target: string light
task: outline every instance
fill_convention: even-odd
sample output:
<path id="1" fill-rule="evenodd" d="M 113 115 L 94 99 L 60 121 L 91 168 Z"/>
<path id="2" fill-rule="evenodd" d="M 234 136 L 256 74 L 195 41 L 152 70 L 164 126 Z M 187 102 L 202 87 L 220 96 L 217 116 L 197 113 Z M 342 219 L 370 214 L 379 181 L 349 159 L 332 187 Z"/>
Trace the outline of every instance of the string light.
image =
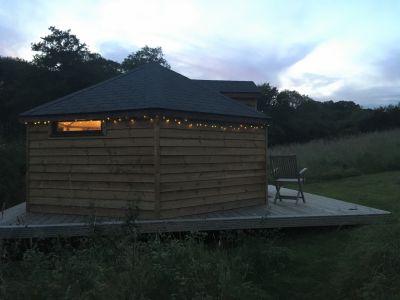
<path id="1" fill-rule="evenodd" d="M 268 123 L 264 125 L 240 124 L 236 125 L 232 124 L 198 123 L 194 123 L 187 118 L 180 119 L 176 118 L 171 119 L 166 116 L 159 117 L 158 115 L 153 116 L 143 115 L 143 120 L 147 120 L 151 123 L 153 123 L 157 120 L 161 119 L 165 121 L 166 124 L 170 124 L 173 123 L 177 126 L 187 126 L 187 128 L 214 128 L 225 131 L 229 129 L 236 132 L 246 130 L 254 130 L 263 129 L 269 127 Z M 106 117 L 100 121 L 103 123 L 109 121 L 115 124 L 122 122 L 130 122 L 133 126 L 136 122 L 135 118 L 130 118 L 126 116 L 122 117 L 116 117 L 114 118 L 110 117 Z M 34 125 L 38 125 L 45 124 L 43 125 L 51 124 L 51 120 L 47 121 L 43 121 L 25 122 L 25 125 L 31 124 Z M 92 119 L 87 121 L 93 121 Z"/>

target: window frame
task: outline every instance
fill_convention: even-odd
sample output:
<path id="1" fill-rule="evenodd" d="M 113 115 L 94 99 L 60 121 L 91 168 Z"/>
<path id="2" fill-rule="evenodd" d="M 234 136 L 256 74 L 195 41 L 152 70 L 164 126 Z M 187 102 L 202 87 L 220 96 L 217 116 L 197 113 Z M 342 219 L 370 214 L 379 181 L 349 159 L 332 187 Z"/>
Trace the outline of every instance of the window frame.
<path id="1" fill-rule="evenodd" d="M 84 119 L 80 119 L 78 120 L 64 120 L 52 121 L 51 124 L 51 132 L 50 136 L 53 137 L 81 137 L 100 136 L 104 136 L 105 134 L 105 122 L 102 121 L 104 120 L 96 119 L 88 120 Z M 101 130 L 96 130 L 76 131 L 57 131 L 57 126 L 59 122 L 73 122 L 75 121 L 100 121 L 101 126 Z"/>

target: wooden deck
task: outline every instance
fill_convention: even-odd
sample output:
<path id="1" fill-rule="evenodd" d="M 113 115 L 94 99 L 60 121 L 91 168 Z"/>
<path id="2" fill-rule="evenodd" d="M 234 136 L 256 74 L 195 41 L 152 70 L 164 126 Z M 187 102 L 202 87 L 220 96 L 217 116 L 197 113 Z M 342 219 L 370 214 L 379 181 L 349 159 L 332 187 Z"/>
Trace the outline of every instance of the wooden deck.
<path id="1" fill-rule="evenodd" d="M 389 212 L 356 204 L 311 194 L 305 193 L 307 203 L 299 202 L 296 206 L 295 201 L 287 200 L 274 204 L 273 200 L 275 188 L 269 187 L 269 205 L 265 205 L 217 212 L 169 219 L 145 220 L 136 220 L 137 231 L 144 233 L 167 232 L 198 231 L 271 228 L 321 226 L 335 226 L 365 224 L 372 223 L 390 214 Z M 85 236 L 97 229 L 111 229 L 120 226 L 126 222 L 121 219 L 99 217 L 95 218 L 86 216 L 27 213 L 25 202 L 6 210 L 0 218 L 0 239 L 9 238 L 41 238 L 61 236 Z M 281 190 L 286 193 L 295 192 L 285 189 Z"/>

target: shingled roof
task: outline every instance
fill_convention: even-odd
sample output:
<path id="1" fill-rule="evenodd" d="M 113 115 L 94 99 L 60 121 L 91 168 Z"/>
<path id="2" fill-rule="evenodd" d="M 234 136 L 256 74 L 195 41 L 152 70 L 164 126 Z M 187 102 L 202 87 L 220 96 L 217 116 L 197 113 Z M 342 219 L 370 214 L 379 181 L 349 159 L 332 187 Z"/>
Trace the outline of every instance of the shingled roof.
<path id="1" fill-rule="evenodd" d="M 201 84 L 206 87 L 210 88 L 216 91 L 223 93 L 260 93 L 259 89 L 258 88 L 253 81 L 240 81 L 220 80 L 193 80 Z"/>
<path id="2" fill-rule="evenodd" d="M 182 75 L 157 64 L 146 64 L 128 72 L 66 96 L 34 108 L 20 115 L 22 120 L 37 119 L 42 118 L 46 119 L 69 116 L 91 115 L 121 112 L 155 111 L 175 113 L 190 113 L 200 114 L 210 120 L 215 116 L 227 116 L 231 118 L 249 119 L 263 121 L 268 118 L 265 114 L 252 110 L 245 105 L 235 101 L 201 84 Z"/>

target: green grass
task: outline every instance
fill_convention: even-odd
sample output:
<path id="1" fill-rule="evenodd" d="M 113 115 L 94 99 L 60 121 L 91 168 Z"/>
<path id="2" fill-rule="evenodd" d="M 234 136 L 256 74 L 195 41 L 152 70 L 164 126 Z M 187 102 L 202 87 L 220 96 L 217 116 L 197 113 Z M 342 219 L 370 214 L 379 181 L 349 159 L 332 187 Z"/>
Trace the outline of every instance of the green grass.
<path id="1" fill-rule="evenodd" d="M 297 144 L 272 147 L 270 150 L 271 155 L 296 154 L 298 158 L 300 167 L 308 167 L 307 177 L 314 181 L 327 180 L 380 172 L 400 169 L 400 129 L 387 131 L 370 133 L 331 140 L 318 140 L 303 144 Z"/>
<path id="2" fill-rule="evenodd" d="M 297 230 L 287 233 L 282 245 L 292 250 L 294 255 L 292 268 L 293 280 L 298 276 L 302 280 L 295 282 L 292 286 L 294 298 L 296 293 L 305 295 L 297 298 L 304 299 L 310 298 L 343 299 L 397 299 L 400 295 L 400 225 L 399 221 L 400 205 L 400 171 L 393 171 L 306 185 L 306 191 L 387 210 L 394 214 L 386 221 L 372 225 L 344 228 Z"/>
<path id="3" fill-rule="evenodd" d="M 393 215 L 389 220 L 372 225 L 354 227 L 269 230 L 250 232 L 225 232 L 218 235 L 190 234 L 185 238 L 149 236 L 139 238 L 135 235 L 134 228 L 128 227 L 122 234 L 111 237 L 94 236 L 77 242 L 54 240 L 52 245 L 39 243 L 31 250 L 23 252 L 23 258 L 16 257 L 16 248 L 14 244 L 3 248 L 0 276 L 0 298 L 5 299 L 201 299 L 398 299 L 400 295 L 400 226 L 399 222 L 400 204 L 400 170 L 305 185 L 307 191 L 392 211 Z"/>
<path id="4" fill-rule="evenodd" d="M 388 172 L 384 172 L 340 179 L 334 181 L 330 181 L 306 184 L 305 188 L 307 192 L 324 195 L 334 198 L 338 198 L 344 200 L 395 212 L 400 213 L 400 171 L 390 171 Z M 333 187 L 333 185 L 337 185 L 337 187 Z"/>
<path id="5" fill-rule="evenodd" d="M 320 141 L 271 149 L 274 154 L 297 153 L 301 165 L 309 168 L 306 191 L 390 211 L 393 215 L 385 221 L 373 225 L 353 227 L 307 228 L 200 234 L 189 234 L 183 237 L 150 235 L 138 237 L 131 225 L 111 236 L 94 235 L 84 239 L 35 241 L 33 248 L 26 249 L 26 244 L 18 241 L 6 243 L 0 249 L 0 299 L 400 299 L 400 129 L 386 132 L 373 133 L 326 142 Z M 22 142 L 7 142 L 0 140 L 0 199 L 11 205 L 23 199 L 24 147 Z"/>

